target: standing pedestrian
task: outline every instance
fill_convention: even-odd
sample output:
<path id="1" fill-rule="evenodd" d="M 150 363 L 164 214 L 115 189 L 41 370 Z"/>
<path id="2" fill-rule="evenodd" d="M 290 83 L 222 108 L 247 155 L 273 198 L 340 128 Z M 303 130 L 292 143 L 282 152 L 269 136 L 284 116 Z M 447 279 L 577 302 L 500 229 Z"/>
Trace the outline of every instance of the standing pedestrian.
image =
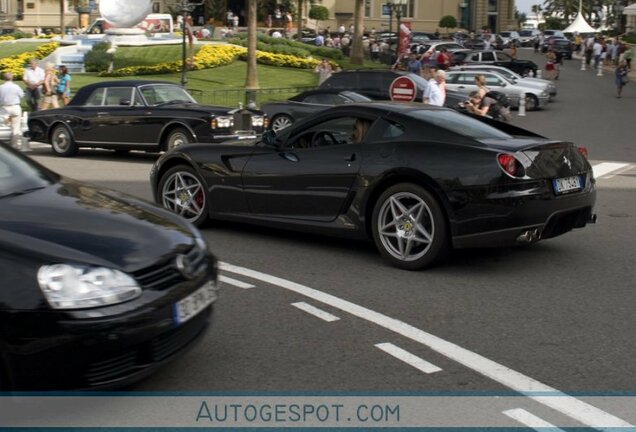
<path id="1" fill-rule="evenodd" d="M 593 49 L 594 63 L 594 70 L 598 70 L 600 63 L 602 51 L 602 45 L 599 40 L 596 40 L 593 45 Z"/>
<path id="2" fill-rule="evenodd" d="M 47 63 L 45 67 L 45 75 L 43 83 L 43 97 L 39 109 L 44 110 L 51 108 L 59 108 L 58 102 L 58 98 L 56 92 L 57 86 L 59 82 L 58 78 L 57 78 L 53 63 Z"/>
<path id="3" fill-rule="evenodd" d="M 23 80 L 26 86 L 26 91 L 27 103 L 32 112 L 37 111 L 41 94 L 41 90 L 44 80 L 45 75 L 44 71 L 39 67 L 36 59 L 30 59 L 29 66 L 23 73 Z"/>
<path id="4" fill-rule="evenodd" d="M 624 61 L 622 61 L 615 70 L 615 83 L 617 90 L 617 98 L 621 98 L 622 91 L 623 87 L 627 84 L 628 80 L 628 76 L 627 63 Z"/>
<path id="5" fill-rule="evenodd" d="M 287 27 L 287 32 L 290 37 L 291 37 L 291 33 L 293 32 L 293 17 L 290 11 L 288 11 L 286 15 Z"/>
<path id="6" fill-rule="evenodd" d="M 0 87 L 0 106 L 2 106 L 9 115 L 11 128 L 11 145 L 18 150 L 18 143 L 21 141 L 27 145 L 22 148 L 23 151 L 29 151 L 28 144 L 28 141 L 21 140 L 21 120 L 22 116 L 21 101 L 25 94 L 23 90 L 18 85 L 13 82 L 13 75 L 10 71 L 3 74 L 4 83 Z"/>
<path id="7" fill-rule="evenodd" d="M 409 56 L 409 59 L 407 65 L 407 70 L 412 73 L 419 75 L 421 71 L 422 67 L 422 63 L 418 60 L 416 54 L 412 52 Z"/>
<path id="8" fill-rule="evenodd" d="M 70 87 L 71 77 L 66 66 L 62 65 L 59 69 L 59 82 L 56 91 L 57 96 L 61 99 L 65 107 L 67 105 L 70 99 L 71 89 Z"/>
<path id="9" fill-rule="evenodd" d="M 322 61 L 316 66 L 314 71 L 318 74 L 318 84 L 319 86 L 325 81 L 332 75 L 333 69 L 327 59 L 322 59 Z"/>
<path id="10" fill-rule="evenodd" d="M 480 74 L 480 75 L 475 76 L 475 83 L 477 86 L 477 90 L 482 98 L 490 91 L 488 87 L 486 85 L 486 79 L 484 75 Z"/>
<path id="11" fill-rule="evenodd" d="M 549 48 L 549 50 L 546 54 L 546 63 L 545 67 L 546 73 L 546 77 L 550 80 L 554 78 L 555 74 L 555 70 L 556 56 L 553 50 Z"/>
<path id="12" fill-rule="evenodd" d="M 633 51 L 631 47 L 627 47 L 624 52 L 624 60 L 626 61 L 627 69 L 630 70 L 631 70 L 631 64 L 633 57 Z"/>

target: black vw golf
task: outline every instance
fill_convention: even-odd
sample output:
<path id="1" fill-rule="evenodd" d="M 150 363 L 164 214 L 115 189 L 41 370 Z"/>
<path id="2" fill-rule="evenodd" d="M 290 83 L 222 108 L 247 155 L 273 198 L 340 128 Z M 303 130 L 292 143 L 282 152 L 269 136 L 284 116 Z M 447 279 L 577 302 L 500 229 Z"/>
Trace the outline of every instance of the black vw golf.
<path id="1" fill-rule="evenodd" d="M 59 176 L 4 145 L 0 145 L 0 390 L 56 390 L 118 387 L 144 377 L 191 345 L 209 325 L 213 304 L 217 296 L 217 263 L 197 229 L 173 214 L 144 201 L 113 191 L 84 184 Z"/>
<path id="2" fill-rule="evenodd" d="M 155 164 L 151 173 L 155 198 L 158 203 L 197 224 L 213 219 L 225 219 L 362 239 L 372 238 L 381 254 L 393 264 L 401 268 L 416 269 L 430 265 L 453 247 L 477 247 L 532 242 L 557 236 L 594 220 L 595 181 L 584 151 L 570 143 L 550 140 L 514 126 L 482 117 L 474 118 L 444 108 L 424 107 L 420 104 L 377 103 L 332 107 L 279 133 L 268 132 L 261 141 L 230 142 L 208 147 L 186 146 L 164 154 Z"/>

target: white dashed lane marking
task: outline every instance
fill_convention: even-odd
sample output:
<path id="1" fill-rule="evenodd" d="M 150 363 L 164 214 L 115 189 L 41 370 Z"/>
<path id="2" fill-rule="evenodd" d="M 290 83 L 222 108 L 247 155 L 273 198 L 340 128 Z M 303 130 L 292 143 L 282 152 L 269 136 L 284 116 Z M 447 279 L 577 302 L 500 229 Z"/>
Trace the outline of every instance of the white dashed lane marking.
<path id="1" fill-rule="evenodd" d="M 223 283 L 227 284 L 243 289 L 248 289 L 255 288 L 255 286 L 251 284 L 240 281 L 223 275 L 219 275 L 219 281 Z"/>
<path id="2" fill-rule="evenodd" d="M 291 305 L 310 314 L 327 322 L 331 322 L 339 320 L 340 318 L 336 316 L 324 311 L 304 302 L 298 302 L 296 303 L 292 303 Z"/>
<path id="3" fill-rule="evenodd" d="M 448 358 L 543 405 L 551 408 L 590 427 L 601 430 L 611 430 L 615 428 L 636 428 L 629 423 L 590 404 L 576 398 L 476 353 L 401 321 L 340 298 L 294 282 L 254 270 L 225 263 L 220 263 L 220 268 L 225 271 L 237 274 L 288 290 L 345 312 L 351 315 L 375 324 L 394 333 L 422 344 Z"/>
<path id="4" fill-rule="evenodd" d="M 600 178 L 608 175 L 611 173 L 628 168 L 630 164 L 625 163 L 604 162 L 597 164 L 593 165 L 593 172 L 595 178 Z"/>
<path id="5" fill-rule="evenodd" d="M 425 360 L 422 359 L 409 352 L 390 343 L 381 343 L 374 346 L 394 357 L 427 374 L 431 374 L 437 372 L 442 371 L 442 369 Z"/>
<path id="6" fill-rule="evenodd" d="M 534 429 L 540 432 L 548 430 L 551 432 L 564 432 L 563 429 L 558 428 L 552 424 L 538 417 L 523 409 L 514 409 L 503 411 L 503 414 L 530 428 Z"/>

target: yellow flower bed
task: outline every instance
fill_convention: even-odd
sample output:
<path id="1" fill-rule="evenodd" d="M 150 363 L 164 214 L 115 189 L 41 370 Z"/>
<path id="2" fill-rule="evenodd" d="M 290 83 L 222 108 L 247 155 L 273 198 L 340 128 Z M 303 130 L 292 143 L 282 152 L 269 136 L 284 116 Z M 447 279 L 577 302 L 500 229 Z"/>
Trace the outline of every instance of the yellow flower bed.
<path id="1" fill-rule="evenodd" d="M 213 68 L 233 63 L 238 58 L 247 59 L 247 48 L 230 45 L 205 45 L 194 57 L 192 61 L 187 67 L 191 70 L 197 70 Z M 310 57 L 306 58 L 289 55 L 277 54 L 260 51 L 257 51 L 257 63 L 284 67 L 301 68 L 308 69 L 313 68 L 321 62 Z M 101 72 L 99 76 L 124 76 L 147 75 L 167 73 L 176 73 L 181 71 L 181 60 L 176 62 L 162 63 L 150 66 L 135 66 L 117 69 L 111 72 Z M 335 63 L 333 67 L 338 67 Z"/>
<path id="2" fill-rule="evenodd" d="M 15 40 L 15 36 L 5 35 L 4 36 L 0 36 L 0 41 L 6 41 Z"/>
<path id="3" fill-rule="evenodd" d="M 59 44 L 56 42 L 52 42 L 38 47 L 35 51 L 27 52 L 9 57 L 0 59 L 0 71 L 5 72 L 12 72 L 15 79 L 21 79 L 24 70 L 30 59 L 34 58 L 38 59 L 42 59 L 46 57 L 57 49 Z"/>

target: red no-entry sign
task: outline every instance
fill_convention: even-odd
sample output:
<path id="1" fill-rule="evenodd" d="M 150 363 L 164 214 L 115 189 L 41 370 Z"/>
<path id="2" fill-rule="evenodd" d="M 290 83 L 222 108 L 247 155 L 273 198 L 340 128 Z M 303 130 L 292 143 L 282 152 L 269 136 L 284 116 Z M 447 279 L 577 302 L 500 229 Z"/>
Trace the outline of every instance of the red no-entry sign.
<path id="1" fill-rule="evenodd" d="M 390 88 L 390 96 L 392 101 L 407 102 L 411 102 L 415 100 L 417 92 L 417 88 L 416 84 L 413 80 L 406 76 L 402 76 L 397 78 L 391 83 Z"/>

